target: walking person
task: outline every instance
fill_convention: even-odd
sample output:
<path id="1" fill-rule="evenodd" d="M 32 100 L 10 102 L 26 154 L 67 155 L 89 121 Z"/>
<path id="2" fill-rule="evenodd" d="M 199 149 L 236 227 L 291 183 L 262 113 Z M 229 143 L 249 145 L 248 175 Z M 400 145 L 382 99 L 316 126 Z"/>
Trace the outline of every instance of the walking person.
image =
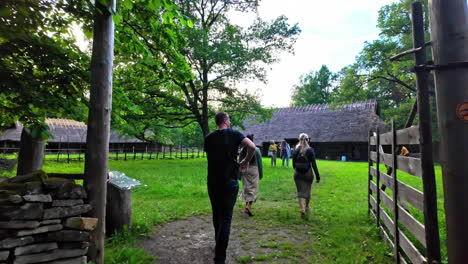
<path id="1" fill-rule="evenodd" d="M 230 117 L 224 112 L 218 112 L 215 117 L 217 129 L 206 136 L 204 143 L 204 148 L 207 154 L 208 166 L 208 176 L 207 178 L 208 192 L 212 208 L 213 222 L 215 233 L 215 251 L 214 264 L 225 264 L 226 252 L 229 240 L 233 210 L 237 197 L 239 187 L 237 182 L 240 172 L 244 172 L 248 170 L 249 163 L 255 151 L 255 144 L 241 133 L 230 128 Z M 246 149 L 246 156 L 237 164 L 237 157 L 238 151 L 240 144 Z"/>
<path id="2" fill-rule="evenodd" d="M 311 191 L 311 187 L 314 177 L 312 170 L 313 169 L 316 179 L 316 183 L 320 183 L 320 177 L 316 163 L 314 150 L 310 147 L 308 142 L 309 140 L 308 135 L 302 132 L 299 136 L 299 142 L 296 146 L 294 151 L 292 155 L 293 166 L 294 170 L 294 180 L 296 185 L 301 216 L 305 217 L 305 215 L 310 209 L 309 205 L 310 201 Z"/>
<path id="3" fill-rule="evenodd" d="M 271 156 L 271 165 L 272 167 L 276 167 L 277 149 L 277 145 L 276 145 L 274 140 L 272 140 L 271 139 L 270 144 L 268 151 L 269 156 Z"/>
<path id="4" fill-rule="evenodd" d="M 291 156 L 291 150 L 289 145 L 284 138 L 280 144 L 280 156 L 282 160 L 282 165 L 284 168 L 284 164 L 286 160 L 286 167 L 289 168 L 289 160 Z"/>
<path id="5" fill-rule="evenodd" d="M 261 154 L 260 149 L 256 146 L 254 155 L 250 161 L 248 171 L 241 173 L 242 185 L 242 191 L 239 197 L 240 200 L 246 203 L 244 210 L 244 212 L 250 216 L 253 216 L 252 209 L 252 204 L 256 201 L 258 193 L 259 187 L 259 182 L 263 177 L 262 157 Z M 241 152 L 239 158 L 242 160 L 246 156 L 247 152 L 247 148 L 244 147 Z M 247 135 L 247 139 L 248 137 L 253 142 L 253 135 Z"/>

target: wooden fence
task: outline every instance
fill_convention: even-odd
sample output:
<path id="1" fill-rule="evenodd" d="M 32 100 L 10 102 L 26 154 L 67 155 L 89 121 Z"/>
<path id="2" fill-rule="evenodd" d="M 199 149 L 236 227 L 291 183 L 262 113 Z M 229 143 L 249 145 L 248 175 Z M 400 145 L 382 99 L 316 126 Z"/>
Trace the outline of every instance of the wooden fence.
<path id="1" fill-rule="evenodd" d="M 185 148 L 167 147 L 163 146 L 162 148 L 155 149 L 147 148 L 140 150 L 135 148 L 129 149 L 121 148 L 109 149 L 109 160 L 137 160 L 168 159 L 191 159 L 205 157 L 206 155 L 204 151 L 198 148 Z M 50 161 L 51 160 L 61 162 L 84 161 L 85 149 L 83 148 L 76 149 L 64 148 L 45 148 L 45 159 Z M 3 156 L 8 157 L 12 155 L 7 153 L 18 153 L 20 148 L 0 148 L 0 152 Z"/>
<path id="2" fill-rule="evenodd" d="M 423 192 L 399 180 L 397 171 L 402 171 L 422 179 L 424 184 L 431 184 L 424 181 L 425 175 L 420 158 L 401 156 L 397 153 L 398 145 L 420 145 L 420 128 L 415 126 L 396 131 L 393 124 L 391 132 L 380 135 L 378 131 L 369 135 L 369 165 L 368 192 L 369 214 L 373 216 L 384 238 L 391 245 L 397 263 L 430 264 L 441 263 L 436 260 L 430 259 L 426 256 L 440 256 L 439 230 L 437 224 L 433 227 L 437 220 L 437 213 L 427 209 L 436 198 L 435 185 L 432 192 Z M 425 225 L 416 219 L 407 208 L 406 203 L 410 204 L 414 209 L 423 213 Z M 384 145 L 391 145 L 392 153 L 383 153 Z M 419 241 L 420 245 L 416 246 L 410 239 Z M 392 192 L 392 198 L 388 193 Z M 430 216 L 428 212 L 433 212 Z M 386 171 L 382 171 L 384 167 Z"/>

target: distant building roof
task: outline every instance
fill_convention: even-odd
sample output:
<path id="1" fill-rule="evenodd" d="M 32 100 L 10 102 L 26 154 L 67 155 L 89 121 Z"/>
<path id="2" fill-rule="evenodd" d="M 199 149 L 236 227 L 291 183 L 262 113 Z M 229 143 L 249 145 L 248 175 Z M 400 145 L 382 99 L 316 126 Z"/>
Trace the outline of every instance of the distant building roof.
<path id="1" fill-rule="evenodd" d="M 65 119 L 46 119 L 46 124 L 49 126 L 50 132 L 55 138 L 48 139 L 47 142 L 58 142 L 81 143 L 86 143 L 87 126 L 85 123 L 73 120 Z M 10 129 L 5 130 L 1 136 L 0 134 L 0 141 L 20 141 L 21 133 L 23 126 L 20 122 L 15 122 L 15 127 Z M 128 138 L 124 136 L 120 136 L 116 131 L 110 131 L 110 143 L 139 143 L 144 142 L 138 139 L 132 138 Z"/>
<path id="2" fill-rule="evenodd" d="M 298 137 L 300 133 L 307 133 L 312 142 L 367 142 L 369 128 L 379 127 L 382 132 L 389 130 L 384 121 L 377 114 L 377 104 L 376 100 L 367 100 L 339 106 L 333 109 L 329 104 L 314 105 L 310 105 L 295 107 L 282 108 L 273 112 L 272 118 L 262 123 L 250 120 L 244 120 L 245 131 L 244 129 L 243 134 L 254 134 L 254 141 L 256 145 L 272 140 L 279 141 L 283 139 L 294 139 Z"/>

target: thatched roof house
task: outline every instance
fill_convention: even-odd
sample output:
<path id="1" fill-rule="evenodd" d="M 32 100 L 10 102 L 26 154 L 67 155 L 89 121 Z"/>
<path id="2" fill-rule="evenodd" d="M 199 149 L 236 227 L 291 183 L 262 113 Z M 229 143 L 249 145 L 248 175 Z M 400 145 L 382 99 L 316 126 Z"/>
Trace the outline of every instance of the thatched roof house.
<path id="1" fill-rule="evenodd" d="M 293 146 L 297 143 L 297 138 L 300 133 L 304 133 L 308 134 L 312 145 L 316 150 L 318 156 L 322 158 L 335 159 L 345 154 L 348 158 L 358 159 L 360 160 L 367 156 L 367 139 L 369 129 L 378 127 L 382 131 L 387 131 L 388 128 L 384 121 L 378 116 L 378 106 L 376 100 L 369 100 L 348 104 L 333 108 L 329 104 L 317 105 L 309 105 L 296 107 L 282 108 L 274 111 L 272 118 L 262 123 L 252 122 L 249 119 L 244 122 L 245 127 L 244 134 L 254 134 L 254 141 L 256 145 L 267 146 L 271 140 L 278 142 L 284 139 Z"/>
<path id="2" fill-rule="evenodd" d="M 46 119 L 46 123 L 49 127 L 51 133 L 54 137 L 47 140 L 48 144 L 47 148 L 51 149 L 58 148 L 60 143 L 61 144 L 60 148 L 83 148 L 86 142 L 87 126 L 85 123 L 73 120 L 65 119 Z M 15 126 L 11 128 L 4 130 L 0 136 L 1 147 L 14 148 L 18 148 L 23 127 L 21 123 L 15 121 Z M 147 143 L 135 138 L 128 138 L 124 136 L 120 136 L 116 131 L 110 131 L 110 140 L 109 140 L 111 147 L 114 145 L 126 145 L 139 146 Z"/>

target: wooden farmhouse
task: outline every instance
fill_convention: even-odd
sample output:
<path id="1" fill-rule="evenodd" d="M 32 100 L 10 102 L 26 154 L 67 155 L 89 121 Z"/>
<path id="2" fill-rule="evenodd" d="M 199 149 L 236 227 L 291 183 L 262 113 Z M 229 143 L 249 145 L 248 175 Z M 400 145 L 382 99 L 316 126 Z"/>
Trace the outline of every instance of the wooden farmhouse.
<path id="1" fill-rule="evenodd" d="M 305 133 L 309 135 L 311 145 L 315 150 L 317 157 L 323 159 L 338 160 L 345 154 L 347 160 L 367 160 L 368 156 L 367 150 L 368 146 L 368 133 L 369 129 L 378 127 L 383 133 L 390 129 L 378 115 L 378 105 L 376 100 L 369 100 L 333 107 L 327 104 L 282 108 L 273 112 L 272 118 L 262 123 L 249 120 L 244 121 L 245 130 L 243 132 L 245 135 L 250 134 L 254 134 L 254 143 L 262 148 L 262 153 L 266 155 L 270 140 L 274 140 L 277 143 L 284 139 L 289 143 L 291 147 L 295 146 L 298 141 L 298 137 L 300 133 Z"/>
<path id="2" fill-rule="evenodd" d="M 48 125 L 53 138 L 47 140 L 46 151 L 49 152 L 53 152 L 67 150 L 71 152 L 84 152 L 86 142 L 87 126 L 85 123 L 67 119 L 46 119 L 46 124 Z M 135 138 L 129 138 L 118 135 L 116 131 L 110 131 L 110 147 L 111 152 L 118 150 L 121 152 L 131 152 L 134 150 L 137 152 L 144 152 L 145 148 L 151 144 Z M 14 127 L 4 130 L 0 135 L 0 147 L 3 151 L 1 152 L 18 152 L 23 125 L 16 121 Z"/>

